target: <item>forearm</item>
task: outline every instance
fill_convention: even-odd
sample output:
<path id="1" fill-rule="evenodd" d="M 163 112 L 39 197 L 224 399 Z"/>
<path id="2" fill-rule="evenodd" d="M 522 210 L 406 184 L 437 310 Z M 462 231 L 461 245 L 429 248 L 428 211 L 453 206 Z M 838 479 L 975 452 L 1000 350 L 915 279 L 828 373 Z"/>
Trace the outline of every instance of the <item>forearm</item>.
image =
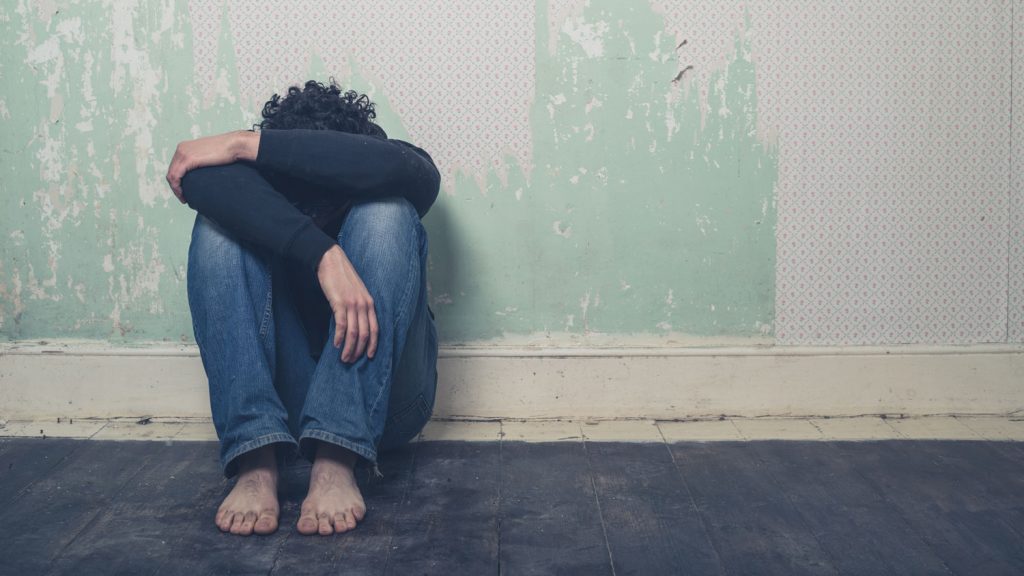
<path id="1" fill-rule="evenodd" d="M 189 206 L 218 223 L 236 236 L 268 249 L 275 254 L 301 261 L 311 273 L 316 273 L 321 258 L 330 248 L 337 245 L 336 241 L 317 227 L 311 218 L 296 208 L 253 167 L 243 162 L 198 168 L 188 172 L 182 180 L 183 193 Z"/>
<path id="2" fill-rule="evenodd" d="M 257 158 L 260 141 L 260 133 L 255 131 L 243 130 L 237 132 L 235 138 L 233 145 L 234 155 L 239 160 L 255 162 Z"/>
<path id="3" fill-rule="evenodd" d="M 339 200 L 368 200 L 380 197 L 399 195 L 406 197 L 416 208 L 421 217 L 426 214 L 438 195 L 440 180 L 439 173 L 426 152 L 405 142 L 328 130 L 293 129 L 289 130 L 266 130 L 259 134 L 253 133 L 240 136 L 239 147 L 241 157 L 249 159 L 254 158 L 257 169 L 266 170 L 300 179 L 314 186 L 325 194 L 337 196 Z"/>

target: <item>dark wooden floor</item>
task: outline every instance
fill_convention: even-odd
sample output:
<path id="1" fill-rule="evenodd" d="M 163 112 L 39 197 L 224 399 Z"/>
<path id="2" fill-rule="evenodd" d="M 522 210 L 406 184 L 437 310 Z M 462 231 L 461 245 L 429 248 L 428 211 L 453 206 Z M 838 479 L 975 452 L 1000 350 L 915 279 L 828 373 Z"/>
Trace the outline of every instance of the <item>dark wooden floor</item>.
<path id="1" fill-rule="evenodd" d="M 212 522 L 218 504 L 230 487 L 218 471 L 216 444 L 42 439 L 0 439 L 0 573 L 7 575 L 226 574 L 583 574 L 786 574 L 1024 574 L 1024 446 L 1015 442 L 947 441 L 810 442 L 778 441 L 647 444 L 606 443 L 422 442 L 382 457 L 383 479 L 370 479 L 363 469 L 359 476 L 369 514 L 353 532 L 327 538 L 302 536 L 294 530 L 309 468 L 289 468 L 282 477 L 282 528 L 272 536 L 239 537 L 220 533 Z"/>

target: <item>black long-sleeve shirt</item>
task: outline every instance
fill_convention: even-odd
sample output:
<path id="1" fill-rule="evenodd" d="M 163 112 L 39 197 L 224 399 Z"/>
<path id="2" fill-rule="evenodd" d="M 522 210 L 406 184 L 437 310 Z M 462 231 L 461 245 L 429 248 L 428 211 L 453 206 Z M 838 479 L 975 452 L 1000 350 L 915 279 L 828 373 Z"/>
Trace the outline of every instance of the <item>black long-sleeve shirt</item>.
<path id="1" fill-rule="evenodd" d="M 409 199 L 422 219 L 434 203 L 439 191 L 440 175 L 430 156 L 420 148 L 402 140 L 325 130 L 296 129 L 282 130 L 261 130 L 259 149 L 255 162 L 241 161 L 226 165 L 197 168 L 186 173 L 180 185 L 188 205 L 237 236 L 284 258 L 289 281 L 313 357 L 318 358 L 326 342 L 331 314 L 330 307 L 319 286 L 317 271 L 322 254 L 337 244 L 337 236 L 351 206 L 357 202 L 392 196 L 401 196 Z"/>

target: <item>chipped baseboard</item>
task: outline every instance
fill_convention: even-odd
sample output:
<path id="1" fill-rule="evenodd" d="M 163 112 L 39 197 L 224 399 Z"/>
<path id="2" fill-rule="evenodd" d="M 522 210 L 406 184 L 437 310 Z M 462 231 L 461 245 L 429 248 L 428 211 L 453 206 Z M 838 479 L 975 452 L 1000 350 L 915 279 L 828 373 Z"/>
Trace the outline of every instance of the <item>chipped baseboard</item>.
<path id="1" fill-rule="evenodd" d="M 1024 345 L 979 345 L 971 346 L 811 347 L 598 348 L 442 347 L 438 364 L 439 382 L 434 418 L 503 419 L 598 418 L 698 419 L 726 415 L 731 417 L 794 416 L 845 416 L 867 414 L 933 415 L 938 414 L 1011 414 L 1024 408 Z M 0 345 L 0 418 L 15 420 L 53 417 L 96 418 L 140 416 L 202 418 L 210 416 L 206 382 L 198 351 L 194 346 L 118 347 L 76 342 L 26 343 Z"/>

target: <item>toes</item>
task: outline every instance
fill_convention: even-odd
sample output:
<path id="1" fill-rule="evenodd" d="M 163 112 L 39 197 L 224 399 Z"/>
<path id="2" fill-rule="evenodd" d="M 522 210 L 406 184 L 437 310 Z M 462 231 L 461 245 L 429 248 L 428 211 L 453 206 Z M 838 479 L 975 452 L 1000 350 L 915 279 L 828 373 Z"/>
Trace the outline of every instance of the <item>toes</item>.
<path id="1" fill-rule="evenodd" d="M 331 525 L 329 514 L 325 513 L 321 513 L 318 515 L 319 527 L 319 535 L 329 535 L 333 533 L 333 528 Z"/>
<path id="2" fill-rule="evenodd" d="M 344 513 L 344 517 L 347 524 L 347 529 L 353 529 L 356 525 L 356 521 L 352 511 L 351 510 Z"/>
<path id="3" fill-rule="evenodd" d="M 300 517 L 297 528 L 301 534 L 310 535 L 317 533 L 318 529 L 318 523 L 316 517 L 311 514 L 304 514 Z"/>
<path id="4" fill-rule="evenodd" d="M 352 514 L 356 521 L 362 521 L 365 516 L 365 507 L 356 506 L 352 510 Z"/>
<path id="5" fill-rule="evenodd" d="M 230 525 L 230 532 L 233 534 L 241 534 L 241 529 L 244 522 L 244 515 L 240 513 L 235 513 L 232 522 Z"/>
<path id="6" fill-rule="evenodd" d="M 259 517 L 254 526 L 254 532 L 258 534 L 264 535 L 272 533 L 277 530 L 278 524 L 276 515 L 265 511 Z"/>
<path id="7" fill-rule="evenodd" d="M 333 520 L 334 527 L 336 532 L 340 533 L 346 531 L 348 527 L 343 513 L 335 513 Z"/>
<path id="8" fill-rule="evenodd" d="M 242 523 L 240 529 L 239 533 L 243 535 L 248 535 L 252 534 L 253 528 L 257 519 L 257 513 L 251 511 L 244 514 Z"/>
<path id="9" fill-rule="evenodd" d="M 224 532 L 228 532 L 232 524 L 234 514 L 230 511 L 223 511 L 218 513 L 216 523 L 219 529 Z"/>

